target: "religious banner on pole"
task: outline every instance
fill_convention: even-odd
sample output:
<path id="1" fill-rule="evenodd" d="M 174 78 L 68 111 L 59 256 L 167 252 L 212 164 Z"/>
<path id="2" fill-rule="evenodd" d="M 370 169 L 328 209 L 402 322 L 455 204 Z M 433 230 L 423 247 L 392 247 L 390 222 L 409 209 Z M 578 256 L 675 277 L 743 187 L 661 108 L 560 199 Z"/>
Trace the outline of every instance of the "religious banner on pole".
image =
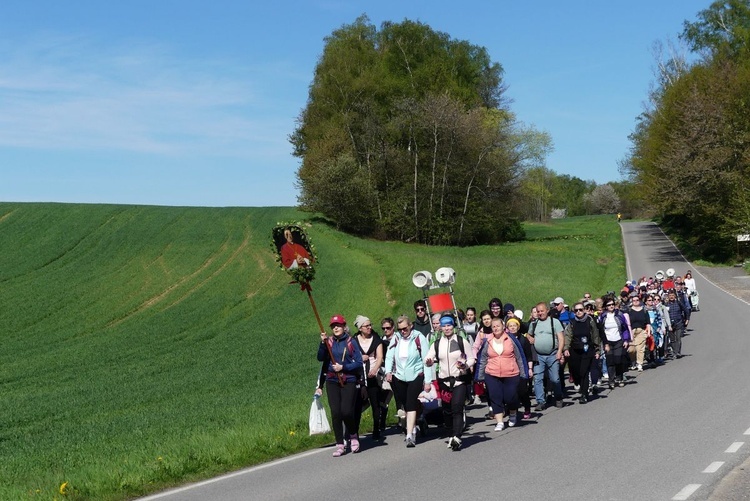
<path id="1" fill-rule="evenodd" d="M 301 289 L 306 292 L 321 333 L 325 333 L 325 330 L 312 295 L 312 289 L 309 283 L 315 278 L 315 270 L 318 260 L 315 250 L 301 223 L 278 223 L 272 230 L 272 240 L 271 244 L 280 267 L 288 273 L 293 280 L 290 284 L 299 284 Z M 326 343 L 330 359 L 334 361 L 330 343 Z M 343 375 L 338 373 L 339 383 L 343 386 L 344 382 Z"/>

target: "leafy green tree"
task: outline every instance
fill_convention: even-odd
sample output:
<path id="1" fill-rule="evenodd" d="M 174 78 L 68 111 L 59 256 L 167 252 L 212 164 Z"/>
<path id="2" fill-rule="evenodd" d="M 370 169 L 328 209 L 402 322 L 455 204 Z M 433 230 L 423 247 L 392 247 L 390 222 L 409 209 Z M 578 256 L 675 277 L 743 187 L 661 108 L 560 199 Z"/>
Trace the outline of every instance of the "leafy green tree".
<path id="1" fill-rule="evenodd" d="M 317 64 L 307 104 L 299 115 L 297 127 L 290 137 L 295 153 L 302 161 L 298 173 L 301 208 L 323 213 L 343 228 L 366 235 L 435 244 L 459 244 L 494 243 L 519 236 L 516 206 L 509 194 L 526 157 L 536 155 L 533 143 L 527 141 L 534 131 L 519 128 L 503 97 L 502 67 L 491 60 L 485 48 L 452 38 L 419 22 L 383 23 L 379 31 L 363 16 L 331 33 Z"/>

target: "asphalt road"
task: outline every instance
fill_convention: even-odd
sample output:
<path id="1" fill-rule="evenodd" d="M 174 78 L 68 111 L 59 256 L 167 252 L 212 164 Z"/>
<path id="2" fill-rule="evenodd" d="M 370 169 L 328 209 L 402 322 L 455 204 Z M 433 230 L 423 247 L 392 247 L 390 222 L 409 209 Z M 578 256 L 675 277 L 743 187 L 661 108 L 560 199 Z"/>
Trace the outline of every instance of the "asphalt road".
<path id="1" fill-rule="evenodd" d="M 750 307 L 697 275 L 696 280 L 700 296 L 700 311 L 693 314 L 681 359 L 641 373 L 630 372 L 627 387 L 605 392 L 585 406 L 568 397 L 564 409 L 548 409 L 518 427 L 494 433 L 493 423 L 482 418 L 486 409 L 472 406 L 469 416 L 470 428 L 464 438 L 464 448 L 456 453 L 447 449 L 444 440 L 434 431 L 413 449 L 405 449 L 401 434 L 389 434 L 384 444 L 376 445 L 365 436 L 362 453 L 333 458 L 328 447 L 144 498 L 148 500 L 267 500 L 338 499 L 358 500 L 455 499 L 496 499 L 619 500 L 724 499 L 713 496 L 723 479 L 750 457 L 750 364 L 745 362 L 750 352 Z M 651 275 L 671 267 L 681 274 L 691 267 L 655 225 L 648 223 L 622 223 L 629 276 Z M 728 491 L 747 493 L 741 484 L 733 483 Z"/>

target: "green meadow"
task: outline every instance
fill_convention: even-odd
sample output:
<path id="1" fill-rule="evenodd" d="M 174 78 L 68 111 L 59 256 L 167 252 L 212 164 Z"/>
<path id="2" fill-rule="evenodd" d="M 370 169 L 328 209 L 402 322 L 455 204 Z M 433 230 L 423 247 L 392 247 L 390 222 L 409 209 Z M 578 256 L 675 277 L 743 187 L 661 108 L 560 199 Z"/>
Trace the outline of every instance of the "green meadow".
<path id="1" fill-rule="evenodd" d="M 474 306 L 482 310 L 494 295 L 528 313 L 533 304 L 561 295 L 571 303 L 586 291 L 599 295 L 619 287 L 626 278 L 619 228 L 613 217 L 582 217 L 526 226 L 526 243 L 466 248 L 431 247 L 365 240 L 346 235 L 293 208 L 183 208 L 105 205 L 1 203 L 0 210 L 0 331 L 3 341 L 0 364 L 0 499 L 126 499 L 330 443 L 331 437 L 308 437 L 307 423 L 310 401 L 320 366 L 315 357 L 319 341 L 318 327 L 306 294 L 277 266 L 271 248 L 271 229 L 279 221 L 303 221 L 319 257 L 312 293 L 324 323 L 336 312 L 351 320 L 360 313 L 378 322 L 383 317 L 413 312 L 411 304 L 423 294 L 410 283 L 413 272 L 449 266 L 456 270 L 455 297 L 459 307 Z M 369 412 L 363 420 L 363 431 L 370 429 Z"/>

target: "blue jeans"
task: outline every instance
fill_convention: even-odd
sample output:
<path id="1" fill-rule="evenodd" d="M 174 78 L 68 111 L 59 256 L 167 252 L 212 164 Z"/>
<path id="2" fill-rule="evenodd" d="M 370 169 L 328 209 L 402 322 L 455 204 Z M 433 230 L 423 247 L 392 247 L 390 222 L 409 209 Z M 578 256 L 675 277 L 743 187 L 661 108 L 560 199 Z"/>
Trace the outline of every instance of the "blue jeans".
<path id="1" fill-rule="evenodd" d="M 559 377 L 559 362 L 556 357 L 557 353 L 555 352 L 549 355 L 544 355 L 538 354 L 538 362 L 534 367 L 534 387 L 537 404 L 542 406 L 546 401 L 546 394 L 544 384 L 544 380 L 545 370 L 551 383 L 553 384 L 555 397 L 558 401 L 562 401 L 562 392 Z"/>

